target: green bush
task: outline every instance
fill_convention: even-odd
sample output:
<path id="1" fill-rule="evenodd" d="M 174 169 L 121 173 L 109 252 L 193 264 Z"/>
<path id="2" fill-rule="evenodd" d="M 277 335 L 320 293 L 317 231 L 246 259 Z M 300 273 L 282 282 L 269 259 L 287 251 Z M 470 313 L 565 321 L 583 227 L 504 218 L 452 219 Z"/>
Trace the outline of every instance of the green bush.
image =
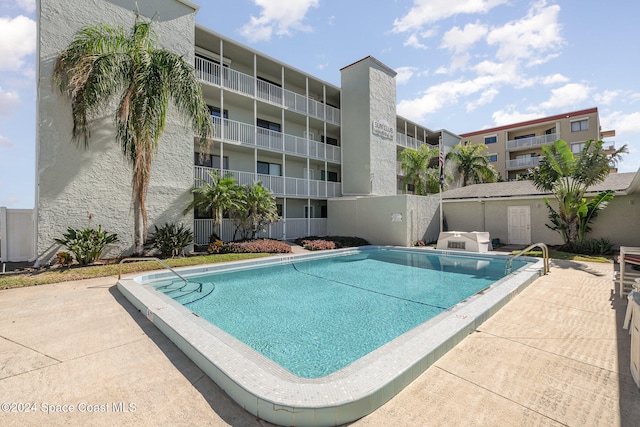
<path id="1" fill-rule="evenodd" d="M 67 251 L 61 251 L 56 254 L 57 259 L 59 264 L 63 266 L 67 266 L 67 267 L 71 265 L 73 261 L 73 257 L 71 253 Z"/>
<path id="2" fill-rule="evenodd" d="M 152 235 L 150 235 L 144 247 L 158 249 L 161 257 L 175 257 L 183 253 L 186 247 L 193 243 L 194 239 L 193 232 L 182 224 L 166 224 L 159 228 L 154 225 L 155 231 Z"/>
<path id="3" fill-rule="evenodd" d="M 55 239 L 56 242 L 63 245 L 74 254 L 75 258 L 81 266 L 97 261 L 101 255 L 106 245 L 117 241 L 117 234 L 113 233 L 109 233 L 101 230 L 100 224 L 97 230 L 89 228 L 82 230 L 69 227 L 62 239 Z"/>
<path id="4" fill-rule="evenodd" d="M 609 255 L 613 253 L 613 243 L 609 239 L 605 238 L 594 239 L 590 238 L 586 239 L 562 246 L 563 251 L 586 255 Z"/>

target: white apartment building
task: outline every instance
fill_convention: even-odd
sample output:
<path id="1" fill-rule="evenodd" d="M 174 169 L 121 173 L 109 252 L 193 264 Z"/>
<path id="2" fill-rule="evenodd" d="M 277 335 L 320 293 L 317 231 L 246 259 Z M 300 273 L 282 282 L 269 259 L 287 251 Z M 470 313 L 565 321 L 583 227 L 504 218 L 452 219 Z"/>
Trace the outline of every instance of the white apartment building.
<path id="1" fill-rule="evenodd" d="M 341 69 L 341 87 L 334 86 L 195 23 L 198 5 L 183 0 L 137 1 L 141 16 L 156 16 L 153 26 L 158 35 L 159 45 L 192 60 L 215 124 L 215 138 L 205 151 L 174 113 L 170 112 L 154 163 L 147 204 L 151 226 L 175 221 L 193 225 L 197 244 L 206 244 L 213 230 L 209 212 L 182 213 L 192 198 L 191 189 L 212 170 L 233 175 L 239 184 L 260 182 L 274 193 L 282 220 L 263 231 L 262 236 L 285 240 L 310 235 L 357 235 L 377 244 L 409 244 L 428 235 L 437 237 L 437 199 L 402 194 L 402 174 L 397 161 L 398 152 L 424 144 L 454 146 L 461 138 L 445 130 L 434 130 L 396 115 L 395 72 L 371 56 Z M 135 14 L 123 1 L 41 0 L 38 11 L 39 33 L 37 162 L 37 247 L 40 260 L 52 256 L 57 249 L 53 240 L 69 227 L 98 226 L 119 234 L 121 254 L 132 249 L 133 219 L 131 204 L 130 169 L 115 142 L 110 112 L 95 120 L 88 151 L 71 144 L 71 104 L 51 86 L 52 67 L 59 52 L 67 46 L 79 28 L 101 22 L 126 27 L 133 24 Z M 231 240 L 234 229 L 230 222 L 224 224 L 222 240 Z"/>

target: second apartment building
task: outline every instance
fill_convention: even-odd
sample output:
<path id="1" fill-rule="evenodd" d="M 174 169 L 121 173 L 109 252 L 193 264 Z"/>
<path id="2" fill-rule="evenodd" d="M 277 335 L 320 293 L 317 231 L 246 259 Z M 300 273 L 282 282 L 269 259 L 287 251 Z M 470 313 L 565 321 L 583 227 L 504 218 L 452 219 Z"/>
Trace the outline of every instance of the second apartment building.
<path id="1" fill-rule="evenodd" d="M 517 179 L 519 175 L 526 174 L 529 168 L 537 167 L 542 152 L 541 147 L 562 139 L 568 143 L 574 153 L 579 153 L 587 140 L 591 139 L 598 140 L 615 136 L 615 130 L 602 131 L 597 108 L 590 108 L 507 125 L 460 134 L 462 142 L 485 145 L 489 160 L 503 179 L 507 181 Z M 608 141 L 604 146 L 608 153 L 615 149 L 615 143 Z M 613 166 L 612 171 L 617 171 Z"/>

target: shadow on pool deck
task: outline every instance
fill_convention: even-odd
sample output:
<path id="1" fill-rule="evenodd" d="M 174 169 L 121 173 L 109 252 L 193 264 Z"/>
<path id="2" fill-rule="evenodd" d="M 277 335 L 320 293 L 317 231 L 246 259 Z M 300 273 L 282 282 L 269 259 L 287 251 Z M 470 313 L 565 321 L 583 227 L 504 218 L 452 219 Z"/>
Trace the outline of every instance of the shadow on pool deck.
<path id="1" fill-rule="evenodd" d="M 471 425 L 607 425 L 636 426 L 640 417 L 640 394 L 631 377 L 629 369 L 630 335 L 621 328 L 627 302 L 614 295 L 612 277 L 614 264 L 554 261 L 550 274 L 537 280 L 380 409 L 350 425 L 356 426 Z M 33 402 L 37 404 L 76 405 L 73 413 L 0 413 L 0 425 L 202 425 L 265 426 L 270 425 L 246 412 L 236 404 L 116 290 L 114 277 L 0 291 L 0 401 L 5 402 Z M 78 405 L 109 405 L 110 412 L 98 413 L 79 412 Z M 114 412 L 114 403 L 135 404 L 135 412 Z"/>

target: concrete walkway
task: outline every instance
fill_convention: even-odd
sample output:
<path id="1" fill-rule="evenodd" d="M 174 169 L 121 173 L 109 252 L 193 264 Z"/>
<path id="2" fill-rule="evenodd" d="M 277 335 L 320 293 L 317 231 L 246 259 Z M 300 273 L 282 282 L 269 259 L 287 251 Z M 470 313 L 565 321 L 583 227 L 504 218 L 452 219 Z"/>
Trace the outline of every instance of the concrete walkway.
<path id="1" fill-rule="evenodd" d="M 640 426 L 640 394 L 629 373 L 629 334 L 621 328 L 627 302 L 614 295 L 612 281 L 613 264 L 554 262 L 551 273 L 535 282 L 379 410 L 351 425 L 356 426 L 442 426 L 475 425 L 488 426 L 562 425 L 579 426 Z M 157 426 L 199 425 L 268 426 L 236 405 L 115 289 L 116 277 L 0 291 L 0 403 L 4 402 L 0 414 L 0 426 L 80 425 L 108 426 L 114 425 Z"/>

